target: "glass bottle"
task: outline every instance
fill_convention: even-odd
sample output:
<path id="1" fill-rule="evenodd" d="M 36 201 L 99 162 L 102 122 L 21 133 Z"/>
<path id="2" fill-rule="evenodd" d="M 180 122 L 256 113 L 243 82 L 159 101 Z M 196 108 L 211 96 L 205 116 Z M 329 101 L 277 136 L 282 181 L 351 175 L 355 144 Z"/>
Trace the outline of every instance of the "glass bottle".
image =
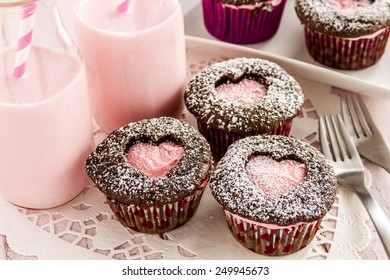
<path id="1" fill-rule="evenodd" d="M 84 161 L 93 148 L 93 139 L 92 120 L 86 84 L 85 69 L 79 51 L 64 29 L 57 7 L 57 1 L 41 0 L 0 1 L 0 155 L 0 195 L 12 203 L 19 206 L 38 209 L 54 207 L 63 204 L 77 196 L 84 188 L 86 181 L 84 169 Z"/>

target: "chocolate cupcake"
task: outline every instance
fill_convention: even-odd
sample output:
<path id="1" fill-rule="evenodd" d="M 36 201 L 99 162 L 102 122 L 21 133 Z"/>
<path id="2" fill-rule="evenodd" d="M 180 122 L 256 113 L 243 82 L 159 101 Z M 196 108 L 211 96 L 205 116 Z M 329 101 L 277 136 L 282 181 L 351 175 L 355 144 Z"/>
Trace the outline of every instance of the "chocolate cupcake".
<path id="1" fill-rule="evenodd" d="M 122 224 L 134 230 L 146 233 L 159 233 L 169 231 L 186 223 L 194 214 L 198 206 L 211 171 L 211 154 L 209 144 L 196 129 L 186 123 L 170 117 L 162 117 L 131 123 L 112 132 L 96 149 L 88 158 L 86 164 L 86 172 L 99 189 L 106 195 L 108 203 Z"/>
<path id="2" fill-rule="evenodd" d="M 279 27 L 286 0 L 202 0 L 204 22 L 206 27 L 210 34 L 219 39 L 228 42 L 238 44 L 250 44 L 260 42 L 269 39 L 275 35 Z"/>
<path id="3" fill-rule="evenodd" d="M 296 0 L 295 5 L 296 12 L 304 28 L 307 48 L 310 54 L 316 61 L 329 67 L 347 70 L 356 70 L 368 67 L 376 63 L 382 56 L 384 52 L 390 32 L 390 5 L 389 1 L 383 0 L 350 0 L 346 1 L 330 0 Z"/>
<path id="4" fill-rule="evenodd" d="M 303 106 L 304 96 L 301 88 L 297 81 L 278 65 L 266 60 L 255 58 L 238 58 L 214 64 L 205 68 L 190 81 L 184 95 L 186 107 L 194 115 L 197 120 L 199 131 L 203 134 L 210 144 L 214 159 L 219 160 L 226 151 L 229 145 L 239 139 L 249 136 L 263 134 L 277 134 L 288 135 L 291 127 L 293 118 L 299 114 Z"/>
<path id="5" fill-rule="evenodd" d="M 232 144 L 225 155 L 218 164 L 210 180 L 210 186 L 213 195 L 223 209 L 230 229 L 235 238 L 243 245 L 254 252 L 266 255 L 284 255 L 293 253 L 305 247 L 312 240 L 320 226 L 321 220 L 330 209 L 335 200 L 336 180 L 334 170 L 319 151 L 305 142 L 288 137 L 271 135 L 247 137 Z"/>

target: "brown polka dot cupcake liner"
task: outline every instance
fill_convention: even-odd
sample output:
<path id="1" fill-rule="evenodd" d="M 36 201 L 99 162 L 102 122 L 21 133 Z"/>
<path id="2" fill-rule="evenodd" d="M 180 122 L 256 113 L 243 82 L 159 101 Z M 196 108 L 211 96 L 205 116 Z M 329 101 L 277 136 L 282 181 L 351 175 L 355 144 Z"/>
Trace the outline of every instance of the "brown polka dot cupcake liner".
<path id="1" fill-rule="evenodd" d="M 183 225 L 193 217 L 198 207 L 204 191 L 207 182 L 205 182 L 200 189 L 193 194 L 173 203 L 168 203 L 163 205 L 141 206 L 124 204 L 116 200 L 107 198 L 108 203 L 117 218 L 124 226 L 129 228 L 138 232 L 153 234 L 167 232 L 177 228 Z"/>
<path id="2" fill-rule="evenodd" d="M 207 128 L 207 126 L 199 121 L 197 123 L 200 132 L 206 139 L 210 145 L 213 157 L 216 162 L 220 160 L 224 155 L 230 145 L 234 142 L 241 139 L 246 137 L 250 135 L 229 134 L 221 131 L 217 131 Z M 287 136 L 290 134 L 292 123 L 291 121 L 281 126 L 271 134 L 274 135 L 282 135 Z"/>
<path id="3" fill-rule="evenodd" d="M 301 223 L 276 229 L 266 227 L 255 223 L 251 223 L 247 220 L 241 219 L 237 216 L 224 209 L 223 208 L 229 228 L 236 240 L 249 250 L 259 254 L 271 256 L 279 256 L 288 255 L 296 252 L 306 247 L 315 236 L 320 226 L 322 219 L 309 223 Z"/>
<path id="4" fill-rule="evenodd" d="M 328 35 L 312 30 L 305 26 L 304 29 L 307 48 L 311 56 L 318 62 L 322 64 L 333 68 L 345 70 L 356 70 L 366 68 L 376 63 L 382 56 L 384 52 L 390 32 L 390 28 L 386 28 L 374 36 L 367 36 L 359 39 L 341 38 Z"/>

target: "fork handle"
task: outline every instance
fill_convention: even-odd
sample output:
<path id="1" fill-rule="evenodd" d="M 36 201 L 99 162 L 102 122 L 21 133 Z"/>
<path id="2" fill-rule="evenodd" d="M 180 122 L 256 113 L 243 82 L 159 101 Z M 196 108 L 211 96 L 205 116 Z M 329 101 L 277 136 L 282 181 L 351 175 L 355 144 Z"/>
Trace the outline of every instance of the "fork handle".
<path id="1" fill-rule="evenodd" d="M 359 196 L 368 213 L 371 218 L 381 240 L 386 252 L 388 258 L 390 259 L 390 222 L 388 218 L 379 205 L 372 197 L 369 193 L 359 193 Z"/>

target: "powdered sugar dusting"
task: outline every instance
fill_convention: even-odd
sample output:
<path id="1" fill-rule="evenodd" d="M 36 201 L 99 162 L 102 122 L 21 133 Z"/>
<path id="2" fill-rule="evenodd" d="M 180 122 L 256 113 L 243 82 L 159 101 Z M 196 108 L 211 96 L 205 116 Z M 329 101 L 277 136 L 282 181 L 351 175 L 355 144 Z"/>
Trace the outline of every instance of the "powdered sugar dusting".
<path id="1" fill-rule="evenodd" d="M 86 162 L 86 171 L 88 175 L 96 185 L 105 195 L 122 203 L 141 205 L 160 205 L 175 202 L 196 192 L 208 177 L 211 171 L 211 156 L 210 147 L 206 140 L 196 129 L 187 123 L 170 117 L 161 117 L 137 122 L 129 124 L 114 131 L 91 153 Z M 139 143 L 145 143 L 149 145 L 158 145 L 165 142 L 172 142 L 184 149 L 184 154 L 181 158 L 170 170 L 164 178 L 151 178 L 130 164 L 127 159 L 129 148 Z"/>
<path id="2" fill-rule="evenodd" d="M 216 0 L 214 1 L 220 2 L 229 6 L 240 8 L 249 8 L 256 9 L 254 8 L 260 9 L 258 8 L 262 9 L 272 11 L 273 8 L 281 3 L 281 0 Z"/>
<path id="3" fill-rule="evenodd" d="M 329 35 L 341 37 L 358 37 L 371 34 L 381 29 L 390 27 L 390 0 L 370 0 L 354 1 L 348 0 L 348 8 L 344 2 L 344 8 L 335 8 L 336 0 L 296 0 L 295 5 L 295 10 L 302 23 L 315 31 Z"/>
<path id="4" fill-rule="evenodd" d="M 335 198 L 336 182 L 334 170 L 319 151 L 305 142 L 289 137 L 277 135 L 278 136 L 252 136 L 237 141 L 231 145 L 225 155 L 218 164 L 211 178 L 210 187 L 215 198 L 228 211 L 257 222 L 273 224 L 284 226 L 300 222 L 312 222 L 324 216 L 331 208 Z M 278 197 L 266 196 L 250 178 L 246 170 L 248 159 L 253 155 L 266 155 L 277 161 L 291 159 L 306 164 L 306 175 L 303 181 L 290 191 Z"/>
<path id="5" fill-rule="evenodd" d="M 280 2 L 280 0 L 244 0 L 215 0 L 222 3 L 234 5 L 238 6 L 243 5 L 253 5 L 265 3 Z"/>
<path id="6" fill-rule="evenodd" d="M 369 6 L 372 2 L 371 0 L 327 0 L 331 7 L 333 7 L 336 11 L 337 12 L 344 15 L 350 15 L 357 12 L 359 9 L 364 8 Z"/>
<path id="7" fill-rule="evenodd" d="M 246 170 L 249 177 L 260 189 L 264 194 L 264 195 L 277 198 L 295 188 L 300 183 L 303 181 L 306 174 L 306 168 L 305 164 L 289 159 L 280 161 L 276 161 L 268 156 L 250 156 L 246 165 Z"/>
<path id="8" fill-rule="evenodd" d="M 248 106 L 253 106 L 262 103 L 266 94 L 266 90 L 264 86 L 257 82 L 249 79 L 245 79 L 237 83 L 231 83 L 220 85 L 217 89 L 217 94 L 226 100 L 231 102 L 237 105 Z"/>
<path id="9" fill-rule="evenodd" d="M 139 143 L 132 146 L 129 150 L 127 158 L 131 166 L 146 174 L 148 176 L 153 179 L 160 178 L 165 178 L 167 173 L 171 170 L 172 167 L 176 165 L 179 160 L 180 160 L 184 153 L 184 149 L 181 147 L 171 142 L 165 142 L 156 146 L 143 143 Z"/>
<path id="10" fill-rule="evenodd" d="M 283 69 L 275 63 L 266 60 L 255 58 L 237 58 L 214 64 L 205 68 L 196 75 L 189 83 L 185 92 L 185 103 L 188 109 L 201 123 L 206 124 L 208 129 L 230 133 L 251 135 L 256 134 L 271 133 L 276 130 L 284 124 L 289 123 L 293 118 L 299 114 L 303 105 L 304 97 L 302 90 L 297 81 Z M 261 103 L 251 106 L 243 106 L 229 102 L 217 94 L 217 89 L 221 84 L 232 83 L 237 83 L 247 78 L 256 81 L 265 86 L 266 90 L 266 95 Z"/>

